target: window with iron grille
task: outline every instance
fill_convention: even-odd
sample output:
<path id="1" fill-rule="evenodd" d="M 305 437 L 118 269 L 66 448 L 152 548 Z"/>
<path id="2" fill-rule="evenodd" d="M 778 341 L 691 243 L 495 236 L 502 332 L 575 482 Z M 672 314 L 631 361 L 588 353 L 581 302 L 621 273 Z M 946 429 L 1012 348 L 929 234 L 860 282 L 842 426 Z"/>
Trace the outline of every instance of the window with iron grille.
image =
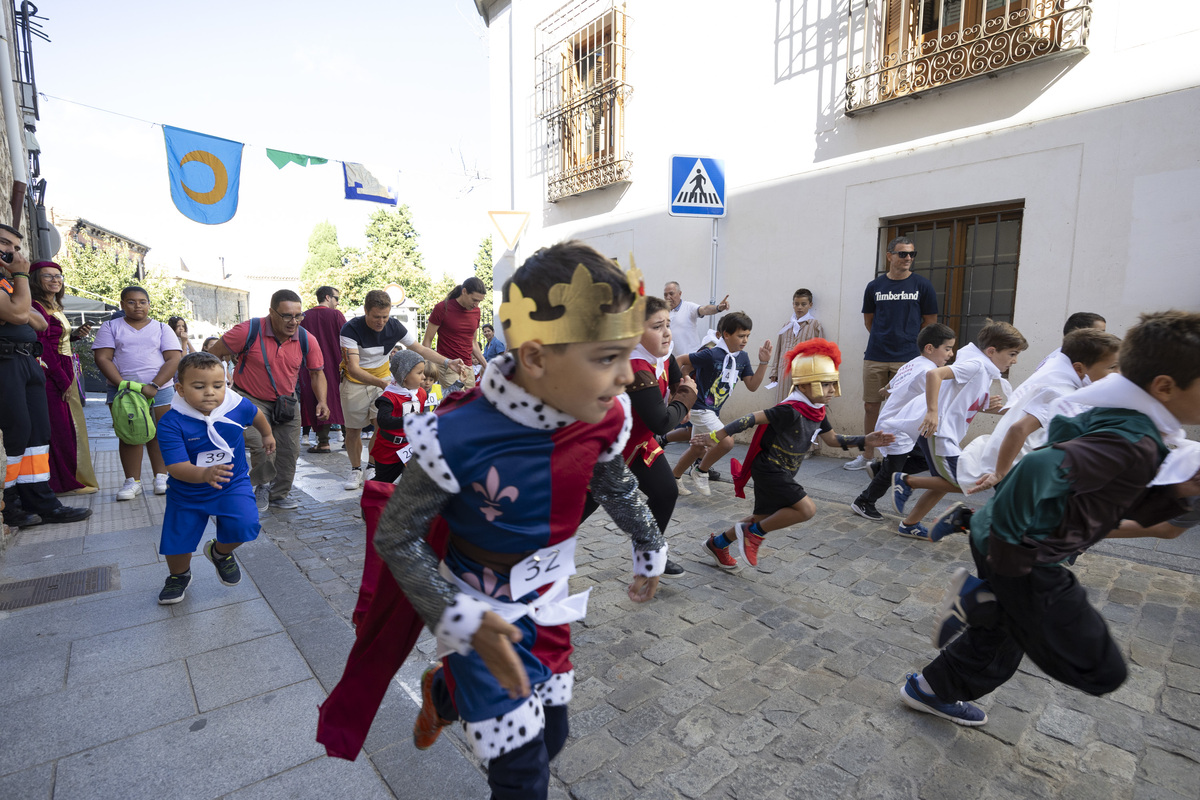
<path id="1" fill-rule="evenodd" d="M 550 202 L 631 179 L 631 158 L 625 146 L 625 106 L 632 89 L 627 82 L 627 44 L 628 22 L 624 4 L 609 0 L 578 0 L 562 7 L 539 25 L 537 32 L 536 101 L 538 117 L 546 122 L 546 169 L 548 177 L 547 197 Z"/>
<path id="2" fill-rule="evenodd" d="M 937 292 L 939 304 L 938 320 L 955 330 L 959 347 L 973 341 L 988 319 L 1013 323 L 1024 202 L 1019 202 L 933 215 L 913 216 L 888 220 L 879 230 L 877 274 L 886 273 L 886 245 L 898 235 L 912 239 L 918 254 L 911 271 L 929 279 Z"/>
<path id="3" fill-rule="evenodd" d="M 860 4 L 852 2 L 847 83 L 847 114 L 930 89 L 990 74 L 1033 61 L 1064 54 L 1086 54 L 1092 0 L 866 0 Z"/>

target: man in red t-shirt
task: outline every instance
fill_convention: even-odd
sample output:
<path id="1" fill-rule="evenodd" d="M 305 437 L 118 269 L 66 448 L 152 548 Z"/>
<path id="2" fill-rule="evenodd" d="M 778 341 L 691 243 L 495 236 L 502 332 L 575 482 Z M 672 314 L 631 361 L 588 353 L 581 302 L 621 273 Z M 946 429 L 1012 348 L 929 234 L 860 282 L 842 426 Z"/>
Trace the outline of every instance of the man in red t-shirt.
<path id="1" fill-rule="evenodd" d="M 439 364 L 439 382 L 445 389 L 457 380 L 461 380 L 467 389 L 472 389 L 476 381 L 470 364 L 483 361 L 483 355 L 476 340 L 476 335 L 480 322 L 480 304 L 486 297 L 486 287 L 480 279 L 474 276 L 469 278 L 450 292 L 447 298 L 436 305 L 428 319 L 422 344 L 429 348 L 436 334 L 438 340 L 435 349 L 442 358 Z M 464 365 L 457 371 L 449 365 L 449 361 L 460 358 Z"/>

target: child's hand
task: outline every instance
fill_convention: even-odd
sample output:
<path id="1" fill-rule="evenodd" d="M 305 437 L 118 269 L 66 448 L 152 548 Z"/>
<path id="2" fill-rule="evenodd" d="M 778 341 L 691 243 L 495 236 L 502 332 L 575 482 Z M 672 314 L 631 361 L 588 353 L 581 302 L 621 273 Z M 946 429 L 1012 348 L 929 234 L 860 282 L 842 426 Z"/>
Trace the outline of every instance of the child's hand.
<path id="1" fill-rule="evenodd" d="M 682 390 L 690 391 L 693 395 L 697 394 L 697 388 L 694 379 L 689 375 L 685 374 L 681 378 L 678 385 L 674 391 L 677 393 Z"/>
<path id="2" fill-rule="evenodd" d="M 1003 407 L 1005 399 L 1002 395 L 991 395 L 987 409 L 988 412 L 993 413 L 998 412 Z"/>
<path id="3" fill-rule="evenodd" d="M 928 438 L 932 437 L 937 430 L 939 419 L 937 411 L 927 411 L 927 412 L 919 428 L 919 434 Z"/>
<path id="4" fill-rule="evenodd" d="M 272 434 L 268 434 L 262 437 L 263 447 L 267 455 L 274 453 L 276 449 L 276 442 Z"/>
<path id="5" fill-rule="evenodd" d="M 993 472 L 984 475 L 976 482 L 974 486 L 966 489 L 965 494 L 973 494 L 988 490 L 996 485 L 1003 477 L 997 473 Z"/>
<path id="6" fill-rule="evenodd" d="M 890 445 L 895 442 L 895 435 L 881 431 L 876 431 L 866 435 L 865 440 L 866 445 L 873 448 Z"/>
<path id="7" fill-rule="evenodd" d="M 654 577 L 636 576 L 627 591 L 629 598 L 635 602 L 640 603 L 646 602 L 653 598 L 656 592 L 659 582 L 659 577 Z"/>
<path id="8" fill-rule="evenodd" d="M 772 345 L 768 339 L 759 350 L 759 362 L 766 362 L 770 360 L 772 352 Z"/>
<path id="9" fill-rule="evenodd" d="M 213 466 L 206 468 L 203 473 L 201 482 L 209 485 L 217 489 L 222 488 L 223 484 L 228 483 L 232 475 L 233 471 L 232 465 L 228 464 L 218 464 Z"/>
<path id="10" fill-rule="evenodd" d="M 472 647 L 478 652 L 488 669 L 513 700 L 528 696 L 531 691 L 528 675 L 511 644 L 522 640 L 522 633 L 514 626 L 506 622 L 496 612 L 488 611 L 483 614 L 481 625 L 472 638 Z"/>
<path id="11" fill-rule="evenodd" d="M 710 434 L 705 433 L 703 434 L 694 434 L 691 438 L 689 443 L 693 446 L 706 448 L 714 446 L 714 442 L 710 435 Z"/>

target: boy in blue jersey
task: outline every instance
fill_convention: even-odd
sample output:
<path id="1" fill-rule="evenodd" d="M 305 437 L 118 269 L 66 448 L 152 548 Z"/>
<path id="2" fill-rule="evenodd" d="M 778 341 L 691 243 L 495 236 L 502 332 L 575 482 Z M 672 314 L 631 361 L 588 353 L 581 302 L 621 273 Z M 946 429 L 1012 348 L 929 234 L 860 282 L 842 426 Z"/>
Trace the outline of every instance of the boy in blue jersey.
<path id="1" fill-rule="evenodd" d="M 771 360 L 772 346 L 768 339 L 759 349 L 757 367 L 752 366 L 749 356 L 745 352 L 752 330 L 752 320 L 742 312 L 730 312 L 718 322 L 718 336 L 714 347 L 678 357 L 679 366 L 691 369 L 697 386 L 697 397 L 689 416 L 692 427 L 692 439 L 706 437 L 724 428 L 719 417 L 720 410 L 738 382 L 742 381 L 752 391 L 756 391 L 762 383 Z M 710 496 L 709 471 L 716 461 L 732 449 L 733 439 L 729 438 L 707 448 L 693 443 L 672 469 L 682 496 L 692 494 L 682 483 L 683 474 L 697 457 L 702 459 L 692 472 L 692 480 L 701 495 Z"/>
<path id="2" fill-rule="evenodd" d="M 210 516 L 216 517 L 217 537 L 206 544 L 204 554 L 215 566 L 219 580 L 226 586 L 236 585 L 242 577 L 232 551 L 242 543 L 254 540 L 260 531 L 259 518 L 250 479 L 242 429 L 252 424 L 262 437 L 265 451 L 270 455 L 276 446 L 267 417 L 249 399 L 227 390 L 225 370 L 220 359 L 208 352 L 197 352 L 182 358 L 176 377 L 176 393 L 169 410 L 157 424 L 160 447 L 169 476 L 166 507 L 160 545 L 170 573 L 159 596 L 159 604 L 168 605 L 182 601 L 191 578 L 190 562 Z"/>

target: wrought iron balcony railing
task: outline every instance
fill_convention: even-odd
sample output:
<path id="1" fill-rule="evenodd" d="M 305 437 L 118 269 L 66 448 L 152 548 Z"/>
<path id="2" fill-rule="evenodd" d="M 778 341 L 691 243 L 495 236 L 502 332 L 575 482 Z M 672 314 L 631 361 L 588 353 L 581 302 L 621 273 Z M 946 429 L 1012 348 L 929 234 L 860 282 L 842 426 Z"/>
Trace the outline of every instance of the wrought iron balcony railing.
<path id="1" fill-rule="evenodd" d="M 999 72 L 1053 56 L 1068 54 L 1085 54 L 1091 14 L 1090 0 L 869 0 L 852 6 L 850 65 L 847 76 L 846 111 L 848 115 L 940 87 Z"/>

